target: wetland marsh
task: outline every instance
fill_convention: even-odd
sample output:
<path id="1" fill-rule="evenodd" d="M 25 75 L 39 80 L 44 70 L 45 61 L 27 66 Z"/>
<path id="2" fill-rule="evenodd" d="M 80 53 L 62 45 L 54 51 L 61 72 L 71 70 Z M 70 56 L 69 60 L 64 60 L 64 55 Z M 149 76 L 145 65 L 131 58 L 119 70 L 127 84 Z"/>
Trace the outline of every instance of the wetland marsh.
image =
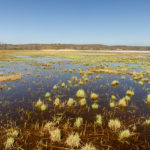
<path id="1" fill-rule="evenodd" d="M 46 50 L 30 51 L 10 51 L 0 51 L 0 149 L 31 150 L 55 149 L 62 150 L 69 150 L 73 149 L 78 150 L 124 150 L 128 149 L 133 150 L 146 150 L 150 149 L 150 53 L 142 53 L 130 52 L 121 53 L 98 51 L 89 52 L 85 51 Z"/>

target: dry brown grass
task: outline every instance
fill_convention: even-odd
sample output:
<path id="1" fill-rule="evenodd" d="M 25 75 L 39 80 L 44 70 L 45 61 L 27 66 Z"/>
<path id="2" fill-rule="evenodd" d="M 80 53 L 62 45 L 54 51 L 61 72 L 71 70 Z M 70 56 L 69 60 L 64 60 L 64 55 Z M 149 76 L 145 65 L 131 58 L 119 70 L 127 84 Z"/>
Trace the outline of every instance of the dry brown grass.
<path id="1" fill-rule="evenodd" d="M 0 76 L 0 82 L 13 81 L 20 80 L 22 77 L 23 76 L 22 73 L 14 73 L 16 74 L 6 75 Z"/>
<path id="2" fill-rule="evenodd" d="M 140 72 L 130 71 L 127 69 L 126 68 L 122 69 L 108 68 L 102 68 L 98 66 L 94 67 L 89 68 L 87 73 L 90 72 L 95 73 L 99 73 L 114 74 L 127 74 L 135 76 L 135 75 L 138 76 L 142 76 L 140 75 L 145 76 L 150 76 L 150 73 L 149 72 L 145 73 L 147 72 L 144 73 Z"/>

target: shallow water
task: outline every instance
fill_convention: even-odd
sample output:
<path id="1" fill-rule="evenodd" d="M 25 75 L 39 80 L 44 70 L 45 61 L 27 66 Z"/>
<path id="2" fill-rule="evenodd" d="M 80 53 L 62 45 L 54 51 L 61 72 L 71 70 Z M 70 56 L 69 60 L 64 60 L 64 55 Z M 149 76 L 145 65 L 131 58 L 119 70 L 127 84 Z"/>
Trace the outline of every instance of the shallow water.
<path id="1" fill-rule="evenodd" d="M 0 72 L 2 72 L 5 74 L 12 72 L 23 72 L 23 79 L 16 81 L 11 81 L 0 83 L 4 86 L 0 92 L 0 118 L 3 125 L 7 123 L 8 120 L 17 121 L 17 126 L 22 126 L 22 121 L 20 120 L 18 110 L 23 108 L 25 111 L 33 113 L 32 115 L 33 119 L 33 123 L 37 121 L 36 119 L 37 115 L 34 111 L 41 115 L 39 110 L 33 107 L 35 102 L 40 98 L 48 105 L 48 112 L 54 109 L 53 107 L 53 103 L 46 100 L 44 96 L 47 91 L 51 93 L 52 102 L 56 97 L 60 97 L 61 101 L 67 101 L 71 97 L 76 99 L 76 93 L 78 89 L 84 89 L 86 96 L 88 107 L 90 107 L 92 103 L 90 99 L 90 93 L 93 92 L 99 94 L 99 98 L 97 102 L 99 105 L 99 109 L 95 111 L 90 110 L 90 115 L 86 116 L 87 110 L 83 110 L 79 107 L 75 108 L 82 114 L 79 115 L 83 117 L 87 120 L 91 121 L 93 120 L 92 116 L 99 113 L 103 114 L 113 112 L 114 116 L 112 117 L 117 117 L 121 120 L 127 124 L 134 123 L 130 120 L 134 112 L 134 120 L 139 119 L 139 116 L 147 118 L 147 116 L 150 116 L 150 108 L 145 104 L 145 100 L 147 96 L 150 92 L 150 86 L 146 81 L 142 87 L 136 82 L 132 79 L 130 75 L 119 75 L 106 74 L 102 73 L 100 74 L 94 73 L 91 75 L 87 75 L 88 82 L 80 86 L 76 83 L 72 81 L 72 85 L 70 86 L 67 81 L 72 79 L 72 76 L 76 76 L 79 80 L 84 76 L 79 74 L 79 68 L 85 71 L 92 66 L 103 65 L 103 63 L 97 63 L 86 66 L 82 63 L 71 63 L 72 59 L 58 58 L 32 57 L 26 56 L 28 59 L 28 61 L 9 62 L 0 62 L 5 66 L 0 68 Z M 117 101 L 126 95 L 126 91 L 131 88 L 133 88 L 135 95 L 131 99 L 128 106 L 123 112 L 119 110 L 115 110 L 110 109 L 109 104 L 110 99 L 111 95 L 115 95 L 117 97 Z M 116 62 L 106 62 L 106 64 L 114 68 L 119 65 L 122 66 L 126 65 L 129 67 L 135 67 L 130 69 L 137 72 L 142 71 L 138 64 L 131 64 Z M 53 66 L 53 69 L 43 69 L 40 63 L 49 64 Z M 110 86 L 113 80 L 117 80 L 121 83 L 115 87 Z M 43 119 L 45 120 L 49 117 L 45 115 L 50 113 L 46 113 L 42 116 L 38 117 Z M 53 86 L 57 84 L 59 88 L 55 91 L 53 90 Z M 63 81 L 67 87 L 63 88 L 60 86 Z M 101 79 L 95 79 L 98 74 Z M 72 73 L 69 72 L 69 69 L 74 69 Z M 144 133 L 145 133 L 144 129 L 139 131 Z M 125 80 L 120 79 L 124 76 Z M 67 69 L 67 72 L 64 72 L 64 69 Z M 62 63 L 58 62 L 62 61 Z"/>
<path id="2" fill-rule="evenodd" d="M 68 80 L 71 80 L 72 76 L 76 76 L 79 79 L 83 77 L 79 75 L 78 69 L 79 67 L 84 70 L 86 70 L 91 66 L 86 66 L 86 67 L 82 64 L 70 64 L 72 63 L 66 64 L 67 63 L 61 64 L 56 63 L 59 61 L 63 61 L 68 62 L 73 59 L 50 58 L 35 58 L 31 57 L 28 62 L 17 62 L 12 65 L 10 61 L 4 68 L 0 68 L 0 72 L 8 73 L 9 72 L 22 72 L 24 75 L 21 81 L 8 82 L 4 84 L 11 88 L 9 92 L 7 88 L 2 89 L 0 93 L 0 101 L 10 101 L 11 103 L 14 101 L 18 101 L 24 98 L 26 103 L 28 101 L 31 103 L 39 98 L 43 99 L 46 92 L 52 93 L 52 99 L 54 99 L 57 95 L 61 95 L 61 101 L 66 100 L 70 97 L 76 98 L 75 95 L 77 90 L 80 88 L 84 89 L 88 94 L 87 101 L 90 102 L 89 97 L 89 92 L 94 92 L 99 94 L 99 102 L 103 101 L 108 102 L 112 94 L 117 96 L 118 100 L 124 96 L 125 96 L 126 92 L 130 87 L 134 88 L 135 95 L 132 99 L 131 103 L 136 105 L 138 108 L 143 108 L 145 114 L 149 115 L 149 110 L 143 101 L 146 97 L 149 90 L 145 90 L 149 88 L 148 82 L 143 84 L 145 85 L 141 87 L 138 83 L 131 80 L 130 75 L 124 75 L 126 80 L 121 80 L 121 75 L 116 75 L 100 74 L 100 79 L 96 79 L 96 73 L 88 76 L 89 82 L 83 85 L 75 87 L 76 84 L 74 82 L 72 87 L 67 86 L 70 89 L 62 89 L 60 83 L 58 89 L 55 93 L 52 89 L 55 84 L 64 82 L 67 84 Z M 54 66 L 54 69 L 44 69 L 40 66 L 34 66 L 34 62 L 39 63 L 44 63 L 48 64 L 50 61 L 55 63 L 50 65 Z M 106 85 L 111 83 L 114 80 L 118 80 L 120 83 L 120 85 L 116 87 L 112 87 L 111 85 Z M 124 65 L 124 63 L 114 63 L 111 62 L 107 64 L 113 67 L 117 65 Z M 132 70 L 138 71 L 139 69 L 137 64 L 131 64 L 128 66 L 132 66 L 136 67 Z M 63 69 L 76 69 L 72 74 L 68 70 L 66 74 Z M 27 71 L 31 73 L 31 75 L 27 75 Z M 100 88 L 100 85 L 104 85 L 104 88 Z M 21 82 L 25 79 L 25 83 Z M 37 78 L 38 73 L 40 75 Z M 140 112 L 143 109 L 139 109 Z M 16 86 L 12 88 L 13 85 Z"/>

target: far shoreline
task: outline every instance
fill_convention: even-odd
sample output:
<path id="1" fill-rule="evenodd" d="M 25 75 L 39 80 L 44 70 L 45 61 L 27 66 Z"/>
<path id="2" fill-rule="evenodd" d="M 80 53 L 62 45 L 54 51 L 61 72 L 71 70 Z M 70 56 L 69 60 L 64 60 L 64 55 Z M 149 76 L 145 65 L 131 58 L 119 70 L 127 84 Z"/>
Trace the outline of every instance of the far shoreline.
<path id="1" fill-rule="evenodd" d="M 148 55 L 150 54 L 150 50 L 88 50 L 72 49 L 36 49 L 28 50 L 30 49 L 23 50 L 19 49 L 21 50 L 16 50 L 10 49 L 12 50 L 0 50 L 1 53 L 12 52 L 36 52 L 34 51 L 41 52 L 72 52 L 76 53 L 74 52 L 79 53 L 119 53 L 117 54 L 122 53 L 141 54 L 148 54 Z"/>
<path id="2" fill-rule="evenodd" d="M 118 53 L 149 53 L 150 55 L 150 50 L 82 50 L 68 49 L 56 49 L 58 50 L 50 49 L 44 49 L 40 51 L 47 51 L 45 52 L 52 51 L 63 51 L 68 52 L 66 51 L 71 52 L 80 52 L 78 51 L 87 52 L 91 52 L 89 53 L 93 52 L 92 53 L 96 52 L 97 53 L 102 53 L 100 52 L 105 53 L 111 53 L 111 52 L 115 53 L 113 52 Z"/>

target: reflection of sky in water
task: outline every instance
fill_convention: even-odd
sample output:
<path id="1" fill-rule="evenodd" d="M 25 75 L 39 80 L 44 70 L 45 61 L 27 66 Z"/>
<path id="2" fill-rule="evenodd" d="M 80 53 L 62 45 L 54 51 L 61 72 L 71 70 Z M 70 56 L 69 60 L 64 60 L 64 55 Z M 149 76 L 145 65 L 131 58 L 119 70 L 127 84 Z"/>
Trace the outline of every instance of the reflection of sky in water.
<path id="1" fill-rule="evenodd" d="M 8 88 L 14 86 L 12 85 L 16 86 L 9 91 L 8 92 L 7 88 L 3 88 L 0 92 L 0 100 L 5 101 L 7 100 L 12 102 L 15 101 L 20 101 L 24 98 L 24 104 L 28 102 L 36 101 L 40 98 L 44 99 L 44 96 L 47 91 L 51 92 L 52 98 L 53 100 L 57 96 L 61 96 L 61 100 L 68 100 L 69 97 L 75 98 L 76 91 L 81 88 L 85 90 L 87 94 L 87 100 L 90 105 L 91 103 L 89 97 L 91 92 L 94 92 L 100 95 L 98 103 L 107 107 L 108 107 L 110 98 L 112 94 L 116 96 L 118 100 L 124 96 L 125 96 L 127 90 L 129 90 L 131 86 L 135 92 L 135 96 L 132 98 L 130 103 L 134 104 L 138 106 L 139 110 L 150 114 L 150 111 L 144 102 L 144 100 L 150 91 L 145 89 L 149 89 L 149 86 L 146 82 L 142 88 L 137 82 L 132 81 L 129 75 L 123 75 L 127 78 L 125 80 L 121 80 L 121 75 L 96 74 L 90 75 L 88 76 L 89 82 L 81 86 L 73 86 L 77 83 L 72 82 L 73 87 L 70 87 L 67 83 L 68 80 L 71 80 L 72 76 L 77 76 L 79 80 L 82 76 L 79 75 L 78 70 L 79 67 L 85 70 L 88 68 L 81 64 L 62 64 L 58 65 L 57 63 L 51 65 L 55 67 L 54 69 L 43 69 L 39 66 L 29 65 L 33 62 L 44 63 L 49 63 L 51 61 L 55 62 L 60 61 L 69 61 L 72 59 L 49 58 L 34 58 L 32 57 L 27 63 L 22 61 L 12 64 L 9 61 L 4 68 L 0 68 L 0 72 L 8 73 L 9 71 L 14 72 L 22 72 L 24 75 L 21 81 L 6 82 Z M 116 87 L 113 87 L 109 84 L 114 80 L 119 80 L 120 85 Z M 109 63 L 107 64 L 113 67 L 117 65 L 126 65 L 123 63 Z M 61 88 L 61 82 L 65 82 L 65 83 L 69 89 L 66 88 L 64 89 Z M 52 90 L 53 86 L 59 82 L 57 91 Z M 136 67 L 137 72 L 140 68 L 135 64 L 128 64 L 128 66 L 132 66 Z M 75 69 L 75 72 L 69 74 L 69 69 Z M 96 80 L 96 75 L 100 75 L 100 79 Z M 68 69 L 67 73 L 64 73 L 64 69 Z M 27 75 L 26 72 L 31 72 L 31 75 Z M 22 80 L 25 80 L 26 84 L 23 83 Z M 42 76 L 37 77 L 38 73 Z M 105 86 L 101 89 L 100 86 Z M 30 92 L 29 87 L 31 90 Z"/>

